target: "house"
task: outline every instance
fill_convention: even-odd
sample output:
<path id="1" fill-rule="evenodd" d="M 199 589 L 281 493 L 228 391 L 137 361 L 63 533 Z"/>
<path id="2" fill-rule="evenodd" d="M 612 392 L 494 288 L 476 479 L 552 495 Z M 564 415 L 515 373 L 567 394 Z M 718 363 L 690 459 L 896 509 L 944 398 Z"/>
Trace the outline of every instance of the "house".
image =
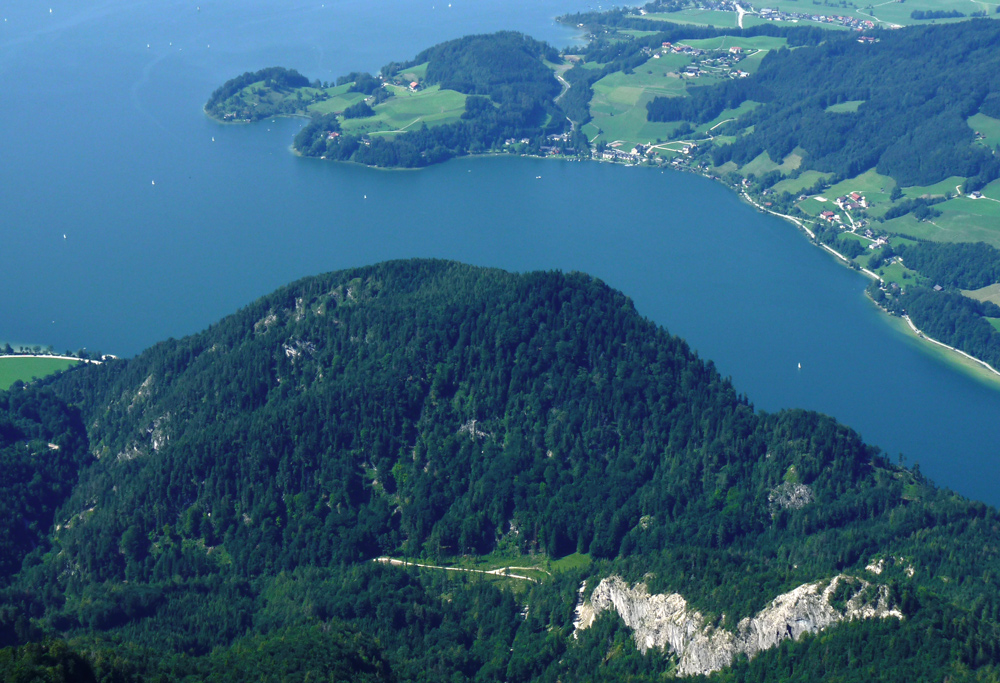
<path id="1" fill-rule="evenodd" d="M 731 46 L 729 49 L 729 53 L 734 55 L 738 55 L 742 53 L 742 48 L 738 46 Z"/>
<path id="2" fill-rule="evenodd" d="M 328 141 L 329 140 L 334 140 L 340 136 L 340 132 L 329 132 L 327 136 Z"/>
<path id="3" fill-rule="evenodd" d="M 413 92 L 417 91 L 419 87 L 419 82 L 417 81 L 412 81 L 409 85 L 409 89 L 412 93 Z"/>

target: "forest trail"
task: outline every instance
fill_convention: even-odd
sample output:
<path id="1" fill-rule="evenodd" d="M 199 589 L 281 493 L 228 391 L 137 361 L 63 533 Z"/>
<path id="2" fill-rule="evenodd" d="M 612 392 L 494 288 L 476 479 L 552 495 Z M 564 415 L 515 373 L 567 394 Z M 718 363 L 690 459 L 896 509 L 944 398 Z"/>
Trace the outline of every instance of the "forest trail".
<path id="1" fill-rule="evenodd" d="M 512 578 L 537 583 L 537 579 L 523 575 L 511 573 L 511 571 L 536 571 L 551 575 L 549 571 L 536 567 L 516 567 L 512 566 L 499 568 L 491 570 L 483 570 L 455 567 L 451 567 L 418 563 L 382 556 L 372 560 L 373 562 L 395 566 L 412 566 L 421 568 L 460 572 L 474 573 L 498 576 L 506 578 Z"/>

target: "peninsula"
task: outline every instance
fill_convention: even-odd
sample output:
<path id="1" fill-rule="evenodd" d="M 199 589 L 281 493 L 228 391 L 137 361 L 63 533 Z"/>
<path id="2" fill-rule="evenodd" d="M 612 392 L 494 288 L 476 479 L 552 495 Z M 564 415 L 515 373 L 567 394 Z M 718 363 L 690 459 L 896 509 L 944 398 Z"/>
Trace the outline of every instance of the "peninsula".
<path id="1" fill-rule="evenodd" d="M 273 114 L 310 116 L 292 145 L 300 155 L 386 167 L 421 167 L 465 154 L 523 154 L 658 166 L 702 174 L 727 184 L 760 209 L 790 219 L 844 263 L 873 277 L 872 299 L 890 313 L 905 315 L 928 337 L 1000 369 L 1000 259 L 1000 52 L 992 48 L 1000 38 L 1000 21 L 982 18 L 926 26 L 926 11 L 908 22 L 819 14 L 801 23 L 796 13 L 725 2 L 697 5 L 656 1 L 640 9 L 570 15 L 560 19 L 589 33 L 589 44 L 560 53 L 545 44 L 513 32 L 471 36 L 432 47 L 406 62 L 388 64 L 376 75 L 352 72 L 333 83 L 310 82 L 296 71 L 274 68 L 242 75 L 216 90 L 205 111 L 220 121 L 253 121 Z M 941 245 L 975 243 L 976 263 L 991 264 L 969 279 L 962 253 Z M 731 26 L 692 24 L 693 11 L 733 16 Z M 933 269 L 924 253 L 940 254 Z"/>

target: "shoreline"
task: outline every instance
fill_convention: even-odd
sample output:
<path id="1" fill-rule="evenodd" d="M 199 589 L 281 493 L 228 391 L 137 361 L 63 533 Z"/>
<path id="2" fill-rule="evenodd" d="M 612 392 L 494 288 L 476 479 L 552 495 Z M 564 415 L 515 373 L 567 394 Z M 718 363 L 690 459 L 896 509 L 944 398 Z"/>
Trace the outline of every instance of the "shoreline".
<path id="1" fill-rule="evenodd" d="M 911 337 L 938 347 L 940 351 L 936 354 L 933 347 L 922 344 L 921 348 L 930 355 L 935 355 L 943 359 L 946 363 L 962 370 L 995 388 L 1000 389 L 1000 372 L 986 362 L 966 352 L 931 337 L 918 328 L 906 314 L 899 318 L 908 324 L 904 327 L 893 325 L 899 329 L 911 331 Z M 762 212 L 786 219 L 808 234 L 814 244 L 822 248 L 835 257 L 846 267 L 860 272 L 881 284 L 885 281 L 879 275 L 864 267 L 853 268 L 854 262 L 824 243 L 816 241 L 814 233 L 808 229 L 800 219 L 768 209 L 755 202 L 744 189 L 738 193 L 743 199 Z M 873 302 L 872 302 L 885 317 L 891 321 L 898 318 Z M 706 174 L 700 174 L 707 178 Z"/>
<path id="2" fill-rule="evenodd" d="M 811 242 L 831 255 L 844 266 L 856 271 L 881 284 L 885 281 L 876 273 L 859 265 L 828 245 L 818 241 L 814 232 L 808 228 L 803 220 L 787 214 L 783 214 L 763 206 L 753 199 L 745 189 L 731 187 L 720 179 L 703 170 L 690 168 L 686 169 L 673 168 L 668 170 L 691 172 L 735 190 L 739 197 L 759 211 L 786 220 L 794 225 L 808 236 Z M 978 375 L 983 373 L 1000 389 L 1000 372 L 985 362 L 959 349 L 947 345 L 928 336 L 914 326 L 907 316 L 907 321 L 912 329 L 912 334 L 914 338 L 928 342 L 932 345 L 923 347 L 929 352 L 935 346 L 950 352 L 951 358 L 945 357 L 946 361 L 951 360 L 952 364 L 973 371 Z M 542 156 L 523 154 L 514 155 L 504 152 L 482 152 L 475 154 L 464 154 L 454 156 L 440 163 L 466 158 L 476 158 L 510 156 L 530 157 L 543 160 L 572 161 L 593 161 L 620 165 L 635 166 L 642 164 L 622 164 L 592 157 Z M 374 166 L 353 161 L 345 161 L 305 156 L 291 145 L 287 148 L 294 155 L 303 159 L 312 159 L 350 164 L 381 171 L 418 171 L 429 167 L 425 166 L 410 168 L 386 167 Z M 203 109 L 204 113 L 212 120 L 224 125 L 230 125 L 230 122 L 220 121 Z M 278 116 L 293 118 L 311 118 L 300 114 L 283 114 Z M 895 317 L 880 307 L 882 314 L 891 319 Z M 246 124 L 259 122 L 241 122 L 232 122 L 232 124 Z"/>

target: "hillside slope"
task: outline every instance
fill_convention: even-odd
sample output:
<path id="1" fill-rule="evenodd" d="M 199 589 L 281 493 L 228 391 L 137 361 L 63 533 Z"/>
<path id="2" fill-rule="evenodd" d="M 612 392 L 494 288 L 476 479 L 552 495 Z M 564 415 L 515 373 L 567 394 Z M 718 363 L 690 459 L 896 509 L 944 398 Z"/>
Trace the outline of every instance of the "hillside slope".
<path id="1" fill-rule="evenodd" d="M 895 618 L 837 626 L 745 659 L 718 674 L 772 679 L 767 662 L 799 658 L 802 672 L 821 665 L 850 678 L 868 665 L 887 681 L 898 675 L 993 671 L 998 656 L 1000 516 L 994 510 L 935 488 L 914 472 L 893 465 L 851 431 L 826 417 L 802 411 L 763 415 L 682 341 L 639 316 L 626 296 L 583 274 L 515 274 L 437 261 L 400 261 L 308 278 L 270 294 L 197 335 L 159 344 L 134 359 L 81 368 L 20 392 L 79 419 L 56 421 L 82 472 L 66 502 L 16 513 L 32 524 L 52 524 L 46 539 L 26 548 L 20 573 L 0 579 L 0 645 L 61 636 L 93 663 L 98 676 L 194 676 L 200 680 L 231 680 L 237 671 L 266 680 L 305 680 L 332 650 L 341 666 L 375 680 L 572 680 L 658 677 L 676 664 L 660 650 L 637 651 L 630 630 L 611 609 L 573 638 L 579 583 L 615 576 L 656 593 L 677 593 L 713 628 L 731 631 L 783 593 L 845 574 L 850 591 L 829 590 L 831 608 L 839 615 L 868 581 Z M 439 563 L 489 555 L 543 568 L 537 582 L 401 568 L 368 561 L 380 555 L 402 555 Z M 834 662 L 814 655 L 811 642 L 822 637 L 829 652 L 847 652 L 859 636 L 884 645 Z M 295 646 L 303 653 L 293 669 L 266 653 Z M 574 552 L 594 560 L 573 570 L 548 561 Z M 26 437 L 10 433 L 12 453 Z"/>

